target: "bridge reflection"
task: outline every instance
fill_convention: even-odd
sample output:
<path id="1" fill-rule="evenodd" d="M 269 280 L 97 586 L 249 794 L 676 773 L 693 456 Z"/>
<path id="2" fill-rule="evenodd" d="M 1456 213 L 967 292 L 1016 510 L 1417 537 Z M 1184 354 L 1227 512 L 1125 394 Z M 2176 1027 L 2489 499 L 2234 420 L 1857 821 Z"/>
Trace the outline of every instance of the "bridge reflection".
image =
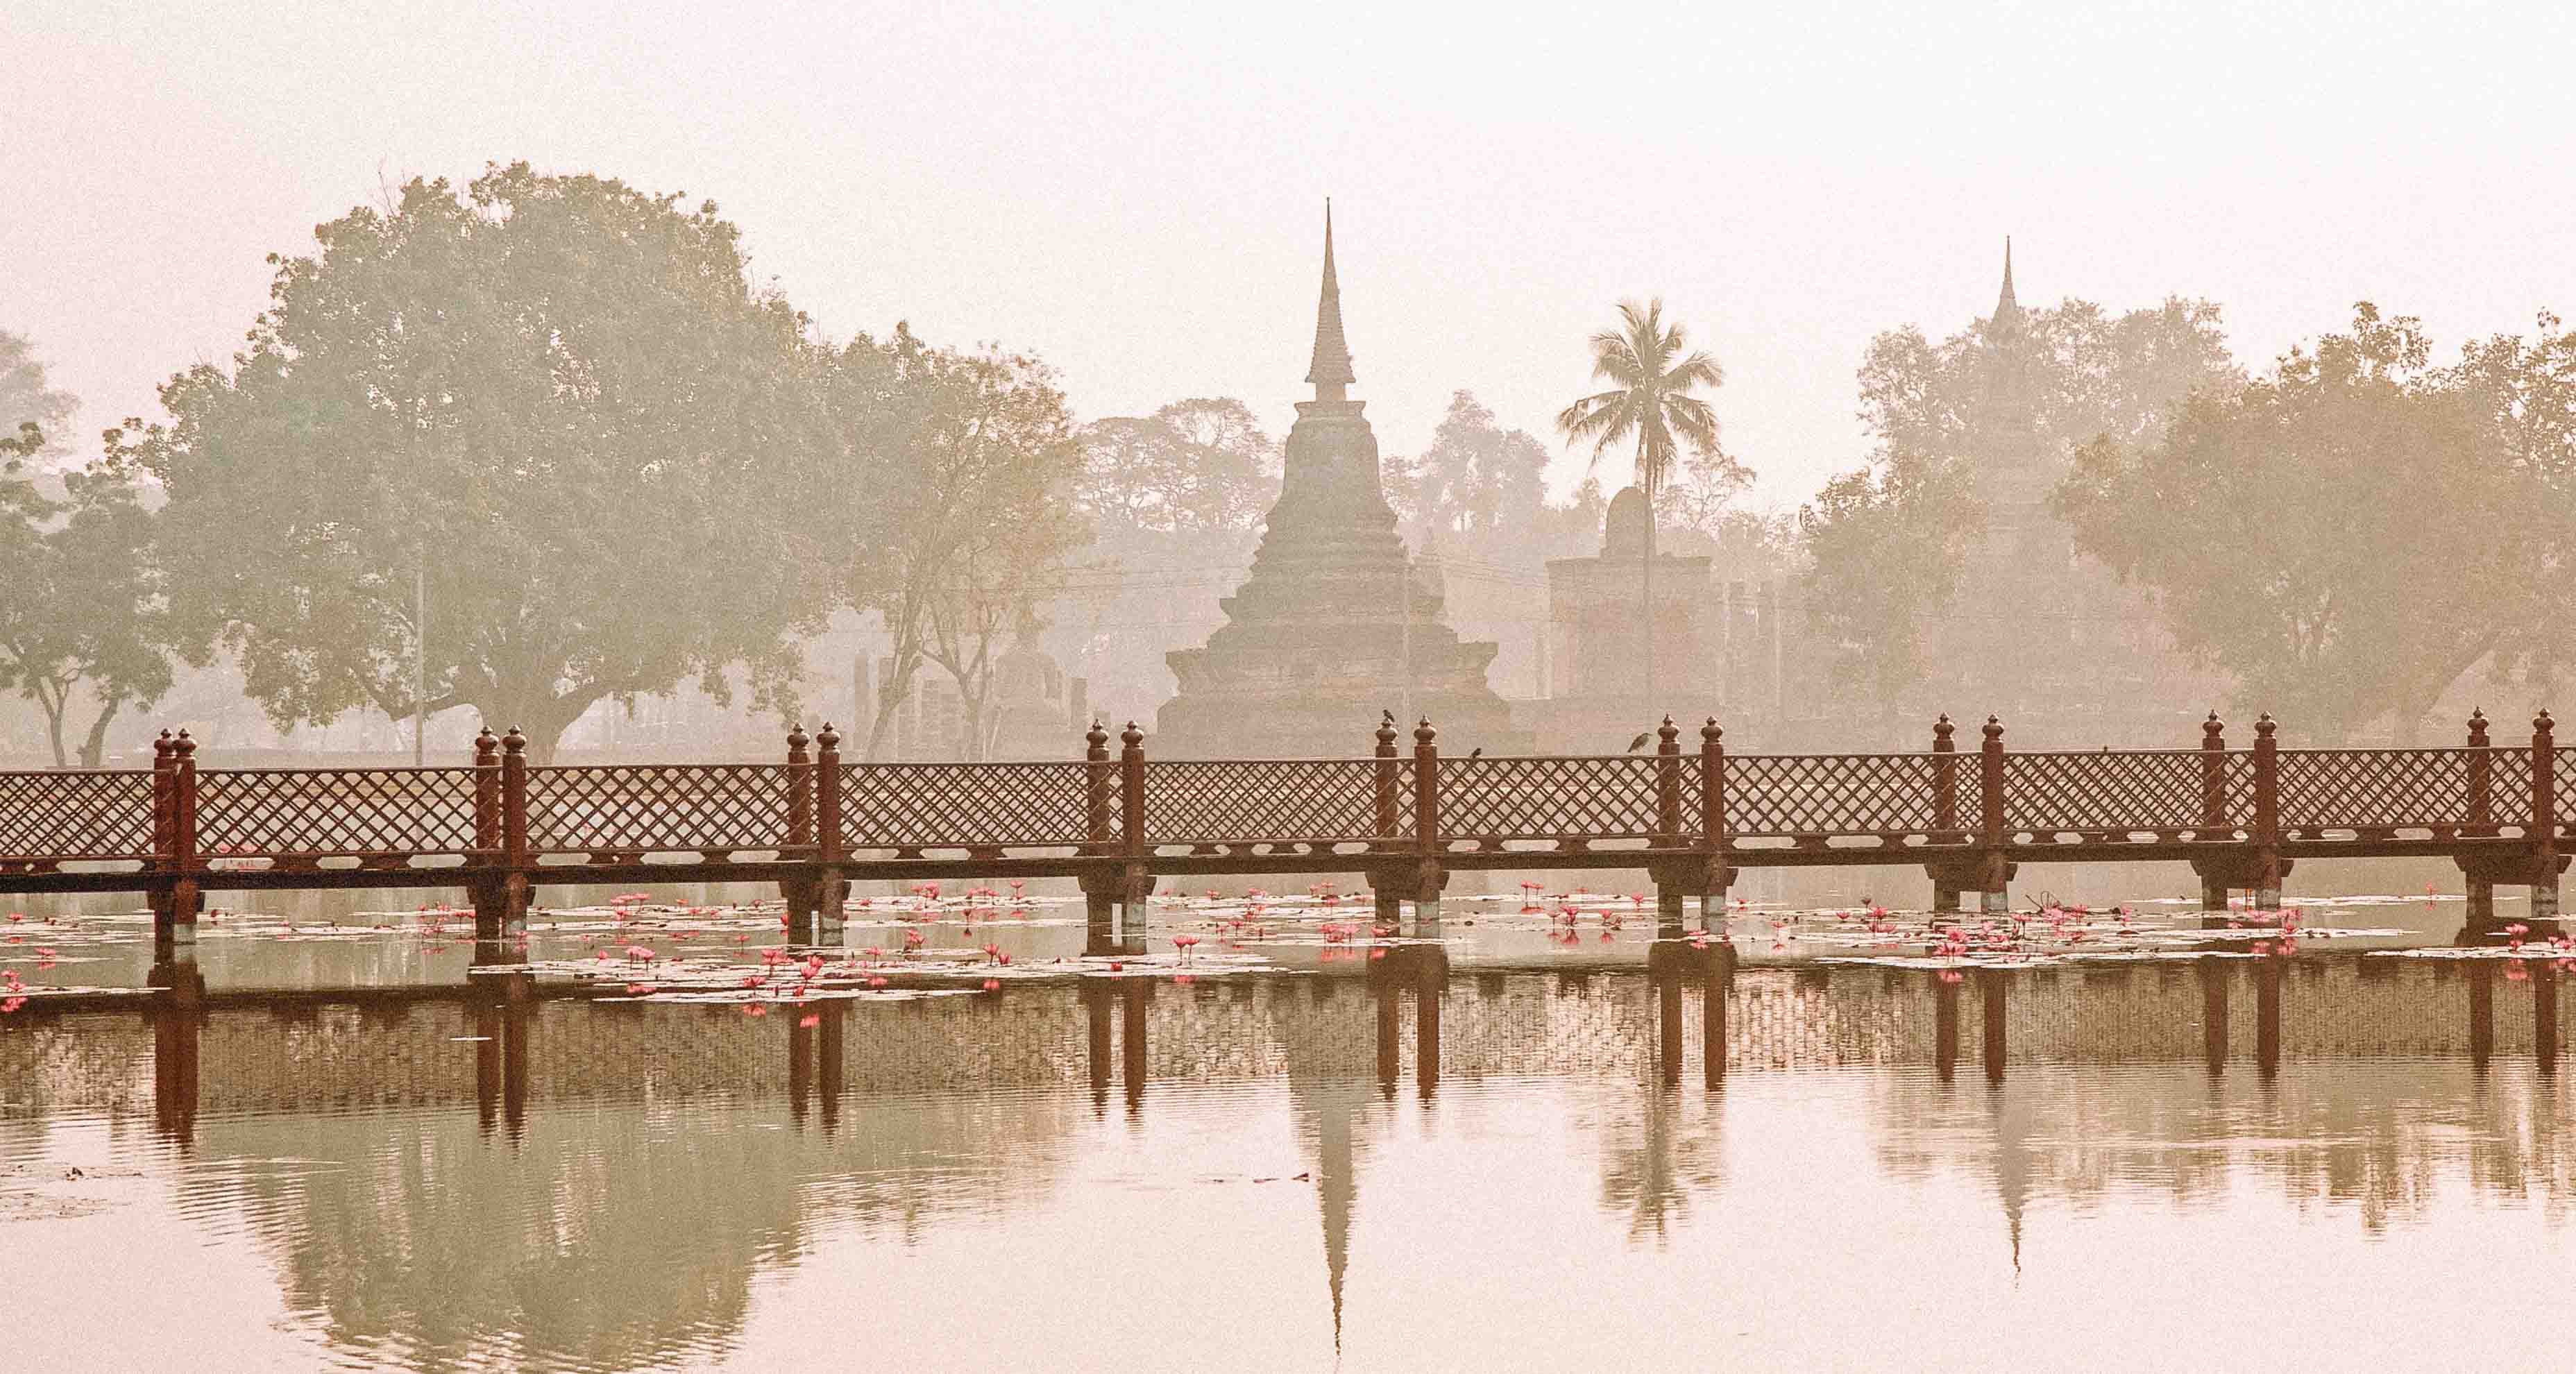
<path id="1" fill-rule="evenodd" d="M 1722 1124 L 1766 1099 L 1743 1088 L 1769 1075 L 1866 1069 L 1870 1107 L 1849 1120 L 1892 1175 L 1968 1170 L 1987 1180 L 2016 1253 L 2035 1205 L 2128 1185 L 2198 1196 L 2236 1172 L 2274 1180 L 2284 1193 L 2352 1200 L 2374 1224 L 2423 1203 L 2428 1169 L 2458 1164 L 2479 1189 L 2576 1204 L 2576 1128 L 2555 1086 L 2566 975 L 2539 959 L 2225 956 L 2047 969 L 1742 968 L 1731 946 L 1670 939 L 1654 946 L 1643 972 L 1453 969 L 1441 944 L 1409 943 L 1330 975 L 1109 977 L 910 1000 L 780 1003 L 755 1018 L 738 1006 L 583 1002 L 503 968 L 478 972 L 464 989 L 247 996 L 211 993 L 184 963 L 154 969 L 155 997 L 129 1011 L 23 1011 L 0 1027 L 0 1071 L 38 1117 L 143 1112 L 174 1153 L 201 1160 L 317 1159 L 315 1173 L 221 1169 L 190 1185 L 277 1235 L 290 1287 L 361 1340 L 383 1336 L 436 1299 L 482 1304 L 464 1326 L 506 1330 L 524 1297 L 420 1259 L 391 1279 L 364 1254 L 467 1256 L 535 1284 L 595 1284 L 597 1330 L 556 1332 L 565 1341 L 633 1339 L 638 1360 L 665 1359 L 740 1322 L 746 1277 L 827 1223 L 902 1236 L 1051 1191 L 1085 1131 L 1108 1119 L 1202 1110 L 1204 1086 L 1274 1084 L 1315 1186 L 1329 1297 L 1337 1316 L 1372 1157 L 1432 1107 L 1463 1122 L 1458 1095 L 1528 1093 L 1543 1079 L 1587 1093 L 1581 1134 L 1597 1151 L 1601 1204 L 1638 1239 L 1657 1237 L 1726 1184 Z M 717 1155 L 683 1164 L 665 1156 L 675 1131 L 717 1131 Z M 402 1330 L 424 1363 L 462 1358 L 430 1332 Z M 607 1278 L 632 1264 L 660 1277 L 628 1298 Z M 600 1214 L 580 1237 L 555 1234 L 564 1206 Z M 1958 1082 L 1969 1015 L 1980 1039 L 1969 1085 Z M 494 1238 L 493 1216 L 557 1218 Z M 675 1325 L 644 1320 L 654 1302 L 688 1315 Z M 245 1211 L 237 1190 L 273 1192 Z"/>

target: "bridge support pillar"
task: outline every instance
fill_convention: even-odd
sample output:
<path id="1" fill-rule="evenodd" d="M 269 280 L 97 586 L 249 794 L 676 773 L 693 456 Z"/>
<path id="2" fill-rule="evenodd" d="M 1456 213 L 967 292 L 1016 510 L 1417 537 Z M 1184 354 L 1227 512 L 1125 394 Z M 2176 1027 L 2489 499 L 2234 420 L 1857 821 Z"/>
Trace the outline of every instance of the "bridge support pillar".
<path id="1" fill-rule="evenodd" d="M 2190 858 L 2191 866 L 2201 882 L 2203 911 L 2223 917 L 2228 913 L 2231 891 L 2243 890 L 2251 894 L 2255 910 L 2278 910 L 2280 884 L 2295 868 L 2295 860 L 2275 859 L 2267 877 L 2263 854 L 2234 849 Z"/>
<path id="2" fill-rule="evenodd" d="M 2527 926 L 2526 936 L 2548 938 L 2561 933 L 2558 874 L 2564 872 L 2572 856 L 2553 856 L 2546 873 L 2534 875 L 2535 858 L 2527 854 L 2483 854 L 2454 857 L 2465 879 L 2467 903 L 2460 939 L 2465 942 L 2502 940 L 2507 922 L 2497 912 L 2494 895 L 2496 886 L 2528 882 L 2532 900 L 2521 923 Z"/>
<path id="3" fill-rule="evenodd" d="M 1687 897 L 1696 896 L 1701 900 L 1704 926 L 1712 887 L 1722 917 L 1725 887 L 1716 885 L 1722 880 L 1711 871 L 1724 866 L 1703 855 L 1686 858 L 1669 859 L 1650 864 L 1648 873 L 1656 888 L 1656 937 L 1659 941 L 1680 940 L 1686 935 L 1685 908 Z"/>
<path id="4" fill-rule="evenodd" d="M 1131 956 L 1144 954 L 1145 923 L 1142 902 L 1130 903 L 1130 876 L 1124 868 L 1086 870 L 1077 878 L 1085 898 L 1086 918 L 1085 954 L 1095 956 Z M 1152 879 L 1144 879 L 1146 893 L 1150 894 Z"/>
<path id="5" fill-rule="evenodd" d="M 204 909 L 202 892 L 194 879 L 183 878 L 152 892 L 149 899 L 154 918 L 155 961 L 168 961 L 182 956 L 193 962 L 198 919 Z"/>
<path id="6" fill-rule="evenodd" d="M 1979 910 L 1992 915 L 2008 910 L 2008 883 L 2017 873 L 2017 863 L 1972 854 L 1951 856 L 1926 862 L 1925 869 L 1933 884 L 1932 910 L 1936 918 L 1963 914 L 1965 894 L 1979 892 Z"/>
<path id="7" fill-rule="evenodd" d="M 837 869 L 828 868 L 811 877 L 781 881 L 782 889 L 787 901 L 788 941 L 790 945 L 839 947 L 845 942 L 847 885 Z"/>
<path id="8" fill-rule="evenodd" d="M 531 888 L 525 875 L 513 873 L 474 879 L 468 887 L 475 914 L 476 940 L 488 943 L 515 943 L 526 936 L 526 917 L 531 901 Z"/>
<path id="9" fill-rule="evenodd" d="M 1372 889 L 1374 919 L 1378 926 L 1402 928 L 1403 903 L 1409 898 L 1413 903 L 1413 922 L 1410 934 L 1422 938 L 1436 938 L 1440 934 L 1441 896 L 1449 877 L 1447 870 L 1436 862 L 1408 860 L 1399 864 L 1368 869 L 1365 876 Z"/>

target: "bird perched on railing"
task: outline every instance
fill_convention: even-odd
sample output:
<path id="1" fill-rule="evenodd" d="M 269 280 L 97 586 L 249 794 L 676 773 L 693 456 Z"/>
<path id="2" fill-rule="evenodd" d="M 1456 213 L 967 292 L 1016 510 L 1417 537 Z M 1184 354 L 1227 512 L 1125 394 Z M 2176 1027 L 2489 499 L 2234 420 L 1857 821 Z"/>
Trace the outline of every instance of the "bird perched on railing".
<path id="1" fill-rule="evenodd" d="M 1625 752 L 1634 753 L 1644 748 L 1652 739 L 1652 732 L 1640 732 L 1627 746 Z"/>
<path id="2" fill-rule="evenodd" d="M 1472 748 L 1467 758 L 1473 759 L 1480 758 L 1482 754 L 1482 746 Z"/>

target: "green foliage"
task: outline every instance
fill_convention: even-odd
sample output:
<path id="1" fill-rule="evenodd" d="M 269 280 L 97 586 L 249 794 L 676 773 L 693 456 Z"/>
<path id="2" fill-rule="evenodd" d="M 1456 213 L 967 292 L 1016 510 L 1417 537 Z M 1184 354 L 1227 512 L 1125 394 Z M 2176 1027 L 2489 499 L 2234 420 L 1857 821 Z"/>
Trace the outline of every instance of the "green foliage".
<path id="1" fill-rule="evenodd" d="M 1279 451 L 1243 402 L 1230 398 L 1195 398 L 1168 403 L 1149 416 L 1105 418 L 1082 428 L 1083 469 L 1077 495 L 1082 508 L 1107 531 L 1249 533 L 1258 529 L 1279 490 Z"/>
<path id="2" fill-rule="evenodd" d="M 1968 552 L 1983 534 L 1988 496 L 1980 482 L 1992 460 L 2035 442 L 2043 461 L 2060 472 L 2074 448 L 2104 434 L 2126 443 L 2152 441 L 2196 390 L 2224 394 L 2243 382 L 2224 344 L 2219 307 L 2209 302 L 2169 297 L 2161 305 L 2110 317 L 2095 303 L 2070 299 L 2048 310 L 2022 311 L 2010 336 L 1990 318 L 1935 344 L 1912 325 L 1873 338 L 1858 373 L 1861 419 L 1877 443 L 1866 466 L 1835 478 L 1799 515 L 1812 564 L 1804 594 L 1837 680 L 1888 709 L 1925 675 L 1933 622 L 1950 607 Z M 1999 395 L 2006 363 L 2015 367 L 2019 390 Z"/>
<path id="3" fill-rule="evenodd" d="M 1559 414 L 1556 424 L 1569 442 L 1591 445 L 1594 462 L 1613 445 L 1634 439 L 1636 447 L 1636 482 L 1652 500 L 1684 453 L 1713 454 L 1718 450 L 1718 425 L 1713 409 L 1693 392 L 1720 387 L 1724 376 L 1715 358 L 1703 351 L 1689 351 L 1684 326 L 1663 323 L 1659 298 L 1642 306 L 1632 300 L 1619 303 L 1620 326 L 1591 336 L 1594 379 L 1611 383 L 1610 389 L 1578 399 Z"/>
<path id="4" fill-rule="evenodd" d="M 362 705 L 396 716 L 470 706 L 496 727 L 522 725 L 540 756 L 593 703 L 667 690 L 692 675 L 721 700 L 726 664 L 747 663 L 763 703 L 784 703 L 789 633 L 816 625 L 829 603 L 841 543 L 868 531 L 813 519 L 809 495 L 845 478 L 845 449 L 818 384 L 822 360 L 796 311 L 751 283 L 736 229 L 715 211 L 590 175 L 553 176 L 495 164 L 458 195 L 445 180 L 409 182 L 391 211 L 361 208 L 318 228 L 316 255 L 275 257 L 271 300 L 229 368 L 202 364 L 174 377 L 160 393 L 169 419 L 111 442 L 167 486 L 171 589 L 182 616 L 219 622 L 252 694 L 278 723 L 323 722 Z M 412 698 L 414 654 L 426 654 L 426 701 Z M 414 575 L 426 580 L 427 626 L 414 621 Z"/>
<path id="5" fill-rule="evenodd" d="M 1927 657 L 1926 629 L 1956 591 L 1962 548 L 1980 532 L 1978 507 L 1965 488 L 1965 469 L 1958 464 L 1893 462 L 1836 476 L 1799 512 L 1798 523 L 1809 563 L 1804 595 L 1825 665 L 1839 687 L 1890 710 L 1905 690 L 1925 675 Z"/>
<path id="6" fill-rule="evenodd" d="M 2154 591 L 2183 647 L 2239 676 L 2243 694 L 2329 738 L 2387 718 L 2407 737 L 2444 690 L 2477 663 L 2515 647 L 2540 658 L 2557 651 L 2550 596 L 2564 597 L 2571 466 L 2571 342 L 2546 315 L 2538 344 L 2503 338 L 2473 347 L 2458 368 L 2433 368 L 2430 343 L 2413 317 L 2385 317 L 2367 301 L 2357 307 L 2351 330 L 2282 356 L 2270 373 L 2233 395 L 2195 397 L 2160 442 L 2134 447 L 2107 436 L 2085 447 L 2055 500 L 2088 552 Z"/>
<path id="7" fill-rule="evenodd" d="M 80 767 L 100 767 L 111 722 L 126 708 L 148 708 L 172 686 L 172 654 L 180 645 L 154 554 L 156 517 L 139 503 L 133 473 L 110 461 L 62 475 L 64 499 L 50 500 L 13 472 L 0 472 L 0 583 L 9 593 L 0 599 L 0 690 L 12 690 L 38 705 L 45 718 L 56 766 L 72 765 L 67 737 L 84 705 L 92 712 L 77 749 Z M 31 454 L 42 448 L 42 434 L 29 424 L 17 440 L 0 440 L 6 451 Z"/>
<path id="8" fill-rule="evenodd" d="M 0 329 L 0 470 L 17 462 L 36 460 L 54 453 L 46 436 L 48 430 L 58 434 L 77 410 L 77 400 L 72 394 L 50 388 L 44 367 L 36 357 L 31 342 L 23 336 Z"/>
<path id="9" fill-rule="evenodd" d="M 1383 468 L 1389 498 L 1406 524 L 1414 529 L 1474 537 L 1512 531 L 1525 533 L 1545 501 L 1543 473 L 1549 457 L 1543 442 L 1521 430 L 1503 430 L 1492 413 L 1467 390 L 1455 391 L 1429 448 L 1417 459 L 1388 459 Z"/>
<path id="10" fill-rule="evenodd" d="M 1082 451 L 1053 373 L 1034 358 L 992 351 L 961 352 L 926 345 L 901 324 L 882 344 L 864 334 L 838 353 L 831 370 L 835 411 L 850 425 L 844 438 L 864 459 L 857 490 L 885 531 L 851 566 L 852 603 L 878 613 L 893 644 L 894 671 L 883 687 L 865 751 L 874 756 L 921 663 L 934 663 L 954 677 L 966 709 L 970 756 L 981 757 L 993 723 L 986 708 L 1000 639 L 1031 622 L 1036 606 L 1060 589 L 1068 556 L 1090 537 L 1074 497 L 1084 472 Z"/>

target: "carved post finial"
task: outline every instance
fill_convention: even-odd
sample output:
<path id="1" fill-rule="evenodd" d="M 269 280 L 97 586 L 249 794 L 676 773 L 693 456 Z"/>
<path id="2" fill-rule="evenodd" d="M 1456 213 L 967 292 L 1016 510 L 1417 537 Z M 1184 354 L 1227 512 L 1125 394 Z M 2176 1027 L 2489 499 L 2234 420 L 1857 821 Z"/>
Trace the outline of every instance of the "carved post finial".
<path id="1" fill-rule="evenodd" d="M 1384 716 L 1373 734 L 1379 754 L 1393 754 L 1400 735 L 1391 715 Z"/>
<path id="2" fill-rule="evenodd" d="M 1107 756 L 1107 746 L 1110 737 L 1102 721 L 1095 718 L 1086 732 L 1084 738 L 1086 746 L 1086 757 L 1095 760 L 1104 760 Z"/>
<path id="3" fill-rule="evenodd" d="M 2224 723 L 2216 712 L 2211 710 L 2201 726 L 2203 734 L 2205 747 L 2216 748 L 2221 747 L 2224 731 Z"/>
<path id="4" fill-rule="evenodd" d="M 1137 723 L 1131 719 L 1121 733 L 1120 740 L 1126 751 L 1140 751 L 1145 736 Z"/>
<path id="5" fill-rule="evenodd" d="M 1658 742 L 1658 753 L 1678 753 L 1679 729 L 1671 716 L 1666 714 L 1657 730 Z"/>
<path id="6" fill-rule="evenodd" d="M 176 757 L 183 761 L 191 758 L 197 748 L 197 744 L 183 727 L 178 733 L 173 743 L 173 749 Z"/>
<path id="7" fill-rule="evenodd" d="M 2000 740 L 2005 732 L 1998 716 L 1990 714 L 1982 729 L 1983 736 L 1988 742 Z"/>
<path id="8" fill-rule="evenodd" d="M 2533 726 L 2535 736 L 2548 737 L 2554 733 L 2554 724 L 2551 714 L 2546 708 L 2541 708 L 2534 717 Z"/>
<path id="9" fill-rule="evenodd" d="M 2277 730 L 2277 724 L 2267 711 L 2259 716 L 2255 726 L 2256 733 L 2259 739 L 2269 739 L 2274 736 Z"/>
<path id="10" fill-rule="evenodd" d="M 825 751 L 836 751 L 843 741 L 843 737 L 832 723 L 827 721 L 815 739 L 816 746 Z"/>
<path id="11" fill-rule="evenodd" d="M 1722 739 L 1723 732 L 1716 717 L 1712 715 L 1707 718 L 1700 732 L 1704 746 L 1719 744 Z"/>
<path id="12" fill-rule="evenodd" d="M 787 743 L 791 753 L 801 753 L 811 744 L 811 738 L 802 730 L 801 722 L 792 724 L 787 737 Z"/>
<path id="13" fill-rule="evenodd" d="M 2489 722 L 2481 708 L 2475 708 L 2468 721 L 2468 742 L 2470 747 L 2485 747 L 2489 745 Z"/>
<path id="14" fill-rule="evenodd" d="M 1945 751 L 1953 748 L 1952 742 L 1956 727 L 1949 717 L 1944 713 L 1938 716 L 1933 728 L 1935 751 Z"/>
<path id="15" fill-rule="evenodd" d="M 526 737 L 519 727 L 514 725 L 503 735 L 501 743 L 504 753 L 510 755 L 520 755 L 525 753 L 528 742 Z"/>
<path id="16" fill-rule="evenodd" d="M 1436 741 L 1437 732 L 1427 716 L 1421 719 L 1413 735 L 1417 747 L 1429 747 Z"/>

